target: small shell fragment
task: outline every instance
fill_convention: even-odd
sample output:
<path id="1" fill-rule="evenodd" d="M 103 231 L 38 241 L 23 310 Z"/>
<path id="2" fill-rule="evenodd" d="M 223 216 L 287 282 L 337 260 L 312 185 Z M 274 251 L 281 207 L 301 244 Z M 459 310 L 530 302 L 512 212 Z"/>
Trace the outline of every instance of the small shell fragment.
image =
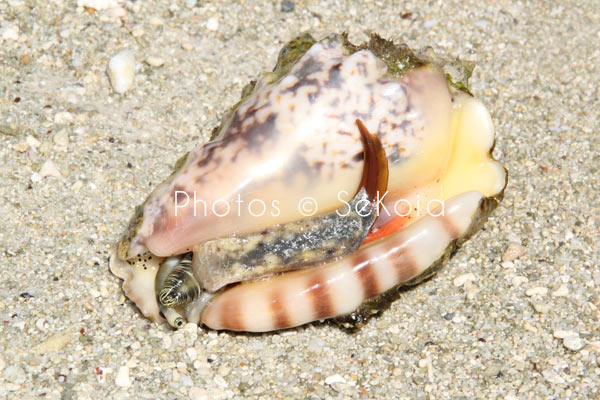
<path id="1" fill-rule="evenodd" d="M 510 243 L 502 256 L 502 261 L 513 261 L 521 257 L 526 254 L 526 248 L 518 243 L 512 242 L 514 243 Z"/>
<path id="2" fill-rule="evenodd" d="M 61 178 L 62 176 L 60 172 L 52 160 L 48 159 L 42 166 L 39 173 L 42 177 L 47 177 L 51 176 L 52 177 Z"/>
<path id="3" fill-rule="evenodd" d="M 135 78 L 135 58 L 133 52 L 130 50 L 123 50 L 111 58 L 109 62 L 107 71 L 110 81 L 112 87 L 115 92 L 122 94 L 129 90 L 133 86 Z"/>
<path id="4" fill-rule="evenodd" d="M 565 337 L 563 340 L 563 346 L 569 350 L 574 351 L 578 351 L 582 349 L 585 345 L 584 341 L 577 335 L 572 335 Z"/>
<path id="5" fill-rule="evenodd" d="M 145 59 L 145 62 L 149 65 L 153 67 L 159 67 L 163 65 L 165 61 L 163 58 L 156 56 L 150 56 Z"/>
<path id="6" fill-rule="evenodd" d="M 131 383 L 129 375 L 129 367 L 125 366 L 121 366 L 118 371 L 115 378 L 115 384 L 120 387 L 128 387 L 132 384 Z"/>
<path id="7" fill-rule="evenodd" d="M 568 295 L 569 293 L 569 291 L 566 285 L 563 284 L 556 290 L 552 293 L 552 296 L 555 297 L 564 297 Z"/>
<path id="8" fill-rule="evenodd" d="M 548 290 L 546 287 L 533 287 L 529 289 L 527 289 L 525 294 L 530 297 L 537 296 L 544 296 L 547 294 Z"/>

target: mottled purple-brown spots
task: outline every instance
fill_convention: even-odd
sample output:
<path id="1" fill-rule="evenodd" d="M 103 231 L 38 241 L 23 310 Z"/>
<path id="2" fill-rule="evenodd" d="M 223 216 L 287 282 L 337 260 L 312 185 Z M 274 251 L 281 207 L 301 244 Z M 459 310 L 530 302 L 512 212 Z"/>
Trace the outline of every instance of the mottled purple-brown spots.
<path id="1" fill-rule="evenodd" d="M 353 156 L 352 159 L 353 162 L 358 162 L 363 160 L 364 158 L 364 152 L 361 151 Z"/>
<path id="2" fill-rule="evenodd" d="M 153 228 L 153 232 L 159 232 L 168 230 L 170 225 L 169 217 L 167 207 L 165 204 L 161 204 L 158 212 L 154 220 Z"/>
<path id="3" fill-rule="evenodd" d="M 339 63 L 332 66 L 329 71 L 328 76 L 323 86 L 327 88 L 340 88 L 345 81 L 340 74 L 342 64 Z"/>
<path id="4" fill-rule="evenodd" d="M 313 163 L 313 167 L 318 171 L 325 165 L 324 161 L 318 160 Z"/>
<path id="5" fill-rule="evenodd" d="M 358 62 L 357 64 L 358 74 L 366 78 L 367 76 L 368 78 L 368 72 L 367 67 L 365 62 Z"/>
<path id="6" fill-rule="evenodd" d="M 177 184 L 173 188 L 172 192 L 172 196 L 173 200 L 178 206 L 187 199 L 189 202 L 189 194 L 186 193 L 185 187 Z M 183 195 L 177 192 L 183 192 L 187 194 L 187 196 Z"/>
<path id="7" fill-rule="evenodd" d="M 306 77 L 310 75 L 323 69 L 323 62 L 318 60 L 313 57 L 309 57 L 301 64 L 300 64 L 299 68 L 295 70 L 294 75 L 301 79 Z"/>
<path id="8" fill-rule="evenodd" d="M 218 148 L 221 147 L 225 144 L 223 140 L 218 140 L 207 143 L 203 146 L 201 154 L 198 159 L 196 165 L 199 169 L 207 165 L 218 152 L 214 151 Z"/>
<path id="9" fill-rule="evenodd" d="M 355 118 L 360 120 L 363 121 L 367 121 L 371 118 L 371 114 L 369 113 L 364 113 L 356 111 L 355 110 L 352 114 Z"/>

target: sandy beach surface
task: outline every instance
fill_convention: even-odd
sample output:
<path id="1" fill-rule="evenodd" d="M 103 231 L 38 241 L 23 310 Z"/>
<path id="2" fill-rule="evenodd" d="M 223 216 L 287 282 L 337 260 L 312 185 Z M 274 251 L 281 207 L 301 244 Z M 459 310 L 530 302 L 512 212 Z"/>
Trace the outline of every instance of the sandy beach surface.
<path id="1" fill-rule="evenodd" d="M 96 0 L 62 1 L 0 0 L 0 398 L 18 399 L 228 399 L 232 398 L 283 399 L 425 398 L 442 399 L 600 399 L 600 134 L 600 1 L 558 1 L 301 1 L 142 1 Z M 108 252 L 125 228 L 134 208 L 168 175 L 178 158 L 208 137 L 226 110 L 238 100 L 242 87 L 262 71 L 272 69 L 282 44 L 307 30 L 317 37 L 346 30 L 355 44 L 365 41 L 371 31 L 418 49 L 430 45 L 437 54 L 476 62 L 471 91 L 489 108 L 497 130 L 494 154 L 510 173 L 505 198 L 484 227 L 435 277 L 403 293 L 389 309 L 352 335 L 331 324 L 313 324 L 281 332 L 256 335 L 209 331 L 191 324 L 178 331 L 148 322 L 123 294 L 120 281 L 108 271 Z M 106 70 L 110 58 L 128 48 L 135 58 L 135 84 L 122 95 L 113 91 Z"/>

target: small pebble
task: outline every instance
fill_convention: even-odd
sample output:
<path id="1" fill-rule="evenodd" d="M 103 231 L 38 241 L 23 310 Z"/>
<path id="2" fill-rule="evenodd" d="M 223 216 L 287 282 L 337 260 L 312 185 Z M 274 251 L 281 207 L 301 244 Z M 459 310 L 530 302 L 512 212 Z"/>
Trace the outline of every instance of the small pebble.
<path id="1" fill-rule="evenodd" d="M 477 294 L 478 292 L 478 288 L 469 281 L 465 284 L 465 286 L 466 296 L 468 300 L 473 300 Z"/>
<path id="2" fill-rule="evenodd" d="M 573 335 L 569 336 L 568 336 L 563 339 L 563 343 L 564 347 L 572 351 L 578 351 L 583 348 L 585 344 L 584 344 L 583 340 L 578 336 Z"/>
<path id="3" fill-rule="evenodd" d="M 450 320 L 454 323 L 457 324 L 461 324 L 465 322 L 466 321 L 466 317 L 462 315 L 456 315 Z"/>
<path id="4" fill-rule="evenodd" d="M 61 178 L 62 176 L 60 172 L 52 160 L 48 159 L 42 166 L 39 172 L 39 173 L 41 177 L 47 177 L 51 176 L 52 177 Z"/>
<path id="5" fill-rule="evenodd" d="M 163 347 L 166 351 L 167 350 L 171 347 L 173 340 L 172 342 L 171 336 L 167 334 L 163 338 Z"/>
<path id="6" fill-rule="evenodd" d="M 110 8 L 107 12 L 107 14 L 113 18 L 124 18 L 127 16 L 127 12 L 124 8 L 119 6 L 119 7 Z"/>
<path id="7" fill-rule="evenodd" d="M 547 294 L 548 290 L 546 287 L 534 287 L 526 290 L 525 294 L 530 297 L 537 296 L 544 296 Z"/>
<path id="8" fill-rule="evenodd" d="M 525 321 L 523 326 L 525 330 L 531 332 L 535 333 L 537 332 L 537 328 L 529 323 L 528 321 Z"/>
<path id="9" fill-rule="evenodd" d="M 164 25 L 164 20 L 158 17 L 154 16 L 153 16 L 148 19 L 149 23 L 154 26 L 160 26 Z"/>
<path id="10" fill-rule="evenodd" d="M 496 377 L 501 373 L 502 367 L 502 363 L 498 361 L 491 361 L 483 372 L 484 376 L 489 378 Z"/>
<path id="11" fill-rule="evenodd" d="M 513 261 L 517 259 L 526 254 L 526 248 L 520 244 L 518 243 L 513 242 L 511 243 L 510 243 L 505 251 L 502 256 L 502 261 Z"/>
<path id="12" fill-rule="evenodd" d="M 575 331 L 565 330 L 555 330 L 553 333 L 554 338 L 563 339 L 569 336 L 579 336 L 579 333 Z"/>
<path id="13" fill-rule="evenodd" d="M 519 275 L 515 276 L 511 279 L 511 284 L 516 287 L 518 287 L 523 284 L 528 282 L 529 281 L 528 278 L 527 278 L 523 276 L 517 276 Z"/>
<path id="14" fill-rule="evenodd" d="M 218 374 L 224 377 L 228 375 L 231 371 L 231 367 L 230 367 L 227 365 L 221 365 L 218 370 Z"/>
<path id="15" fill-rule="evenodd" d="M 83 182 L 79 181 L 77 181 L 72 185 L 71 190 L 76 193 L 83 187 Z"/>
<path id="16" fill-rule="evenodd" d="M 19 36 L 19 28 L 13 25 L 9 25 L 0 31 L 1 35 L 0 35 L 3 40 L 11 40 L 15 41 L 18 40 Z"/>
<path id="17" fill-rule="evenodd" d="M 32 136 L 27 136 L 26 140 L 26 144 L 30 147 L 34 149 L 39 147 L 41 143 L 35 138 Z"/>
<path id="18" fill-rule="evenodd" d="M 140 25 L 134 25 L 131 31 L 132 36 L 137 38 L 143 36 L 145 32 L 144 31 L 142 26 Z"/>
<path id="19" fill-rule="evenodd" d="M 192 362 L 196 360 L 197 358 L 197 351 L 195 348 L 189 347 L 191 348 L 186 349 L 186 353 L 188 357 Z"/>
<path id="20" fill-rule="evenodd" d="M 392 333 L 393 334 L 398 334 L 400 331 L 399 326 L 397 324 L 393 324 L 388 328 L 388 332 Z"/>
<path id="21" fill-rule="evenodd" d="M 188 41 L 184 41 L 183 43 L 182 41 L 181 47 L 185 50 L 189 51 L 193 50 L 195 46 L 194 47 L 193 43 L 192 43 Z"/>
<path id="22" fill-rule="evenodd" d="M 320 338 L 315 336 L 308 341 L 307 348 L 310 351 L 314 352 L 318 352 L 322 351 L 324 344 L 324 342 Z"/>
<path id="23" fill-rule="evenodd" d="M 490 24 L 490 21 L 486 19 L 482 18 L 477 20 L 472 24 L 476 27 L 483 28 L 484 28 Z"/>
<path id="24" fill-rule="evenodd" d="M 533 306 L 537 313 L 547 313 L 549 310 L 550 312 L 551 307 L 549 304 L 545 303 L 533 303 Z"/>
<path id="25" fill-rule="evenodd" d="M 63 349 L 73 338 L 72 332 L 69 330 L 64 330 L 49 337 L 40 343 L 36 346 L 32 348 L 32 353 L 39 354 L 44 354 L 57 351 Z"/>
<path id="26" fill-rule="evenodd" d="M 338 374 L 334 374 L 334 375 L 329 376 L 325 379 L 325 383 L 329 385 L 335 384 L 336 383 L 340 383 L 344 384 L 347 382 L 346 381 L 343 377 Z"/>
<path id="27" fill-rule="evenodd" d="M 159 67 L 163 65 L 164 65 L 165 60 L 163 58 L 155 56 L 150 56 L 145 59 L 145 62 L 149 65 L 153 67 Z"/>
<path id="28" fill-rule="evenodd" d="M 565 241 L 569 241 L 575 237 L 574 233 L 570 230 L 567 230 L 565 233 Z"/>
<path id="29" fill-rule="evenodd" d="M 553 292 L 552 291 L 552 296 L 555 297 L 564 297 L 568 295 L 569 293 L 569 291 L 566 285 L 562 284 L 558 289 Z"/>
<path id="30" fill-rule="evenodd" d="M 12 365 L 7 367 L 4 371 L 2 377 L 7 381 L 16 384 L 21 384 L 25 383 L 27 377 L 25 371 L 20 366 Z"/>
<path id="31" fill-rule="evenodd" d="M 472 281 L 476 278 L 475 277 L 473 273 L 467 273 L 459 276 L 455 278 L 453 282 L 454 286 L 459 287 L 463 285 L 468 281 Z"/>
<path id="32" fill-rule="evenodd" d="M 431 18 L 426 20 L 423 25 L 426 28 L 431 28 L 437 25 L 438 22 L 436 18 Z"/>
<path id="33" fill-rule="evenodd" d="M 218 375 L 217 374 L 214 378 L 214 382 L 219 386 L 224 387 L 224 388 L 228 386 L 227 382 L 224 380 L 222 376 Z"/>
<path id="34" fill-rule="evenodd" d="M 115 384 L 120 387 L 129 387 L 131 383 L 129 375 L 129 367 L 125 366 L 121 366 L 118 371 L 115 378 Z"/>
<path id="35" fill-rule="evenodd" d="M 6 365 L 6 364 L 3 357 L 1 355 L 0 357 L 0 372 L 1 374 L 4 369 L 5 369 Z"/>
<path id="36" fill-rule="evenodd" d="M 290 12 L 294 11 L 295 7 L 295 5 L 293 1 L 287 0 L 283 0 L 281 3 L 281 11 L 284 12 Z"/>
<path id="37" fill-rule="evenodd" d="M 23 153 L 29 150 L 30 147 L 28 146 L 26 142 L 21 142 L 17 144 L 14 147 L 17 152 L 22 153 Z"/>
<path id="38" fill-rule="evenodd" d="M 130 50 L 123 50 L 111 58 L 108 64 L 107 72 L 112 86 L 115 92 L 122 94 L 129 90 L 133 86 L 135 78 L 135 60 L 133 52 Z"/>
<path id="39" fill-rule="evenodd" d="M 203 388 L 197 387 L 191 387 L 188 393 L 189 398 L 192 400 L 208 400 L 209 398 L 207 391 Z"/>
<path id="40" fill-rule="evenodd" d="M 589 348 L 595 351 L 600 353 L 600 341 L 596 341 L 598 342 L 592 342 L 588 343 Z"/>
<path id="41" fill-rule="evenodd" d="M 61 112 L 57 112 L 54 117 L 54 122 L 57 124 L 65 124 L 72 123 L 74 119 L 73 114 L 67 111 L 63 111 Z"/>
<path id="42" fill-rule="evenodd" d="M 188 375 L 182 374 L 180 375 L 180 379 L 183 385 L 189 387 L 193 386 L 193 381 Z"/>
<path id="43" fill-rule="evenodd" d="M 30 178 L 33 183 L 36 183 L 41 181 L 42 180 L 42 176 L 41 175 L 37 173 L 33 173 Z"/>
<path id="44" fill-rule="evenodd" d="M 69 145 L 69 137 L 68 133 L 66 129 L 62 129 L 55 134 L 53 138 L 54 143 L 59 146 L 66 147 Z"/>
<path id="45" fill-rule="evenodd" d="M 78 0 L 76 4 L 80 7 L 92 8 L 96 10 L 100 11 L 112 8 L 118 6 L 118 0 Z"/>
<path id="46" fill-rule="evenodd" d="M 45 331 L 46 327 L 46 322 L 45 318 L 40 318 L 36 320 L 35 325 L 37 329 L 41 331 Z"/>
<path id="47" fill-rule="evenodd" d="M 206 24 L 206 29 L 210 31 L 217 31 L 219 27 L 219 21 L 216 17 L 212 17 L 210 18 L 209 18 Z"/>
<path id="48" fill-rule="evenodd" d="M 181 373 L 184 374 L 188 373 L 187 372 L 187 365 L 183 362 L 177 362 L 176 365 L 177 370 Z"/>
<path id="49" fill-rule="evenodd" d="M 188 8 L 192 8 L 196 6 L 197 2 L 197 0 L 185 0 L 185 6 Z"/>
<path id="50" fill-rule="evenodd" d="M 24 66 L 30 64 L 31 60 L 31 57 L 27 54 L 23 54 L 20 58 L 20 64 Z"/>

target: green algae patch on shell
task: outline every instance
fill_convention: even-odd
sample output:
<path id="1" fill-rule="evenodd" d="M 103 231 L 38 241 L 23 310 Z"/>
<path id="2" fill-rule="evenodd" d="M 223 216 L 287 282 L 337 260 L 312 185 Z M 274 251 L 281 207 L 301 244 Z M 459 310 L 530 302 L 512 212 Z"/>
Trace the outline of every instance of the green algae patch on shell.
<path id="1" fill-rule="evenodd" d="M 384 61 L 387 65 L 389 74 L 398 77 L 411 70 L 427 65 L 433 65 L 443 71 L 449 86 L 466 93 L 471 94 L 468 87 L 468 79 L 470 78 L 475 67 L 474 63 L 463 61 L 459 59 L 446 58 L 436 55 L 431 47 L 426 47 L 418 51 L 414 51 L 405 44 L 401 43 L 394 43 L 393 41 L 382 38 L 377 33 L 371 33 L 369 41 L 358 46 L 352 44 L 345 33 L 341 35 L 344 42 L 344 46 L 353 53 L 360 50 L 368 50 Z"/>

